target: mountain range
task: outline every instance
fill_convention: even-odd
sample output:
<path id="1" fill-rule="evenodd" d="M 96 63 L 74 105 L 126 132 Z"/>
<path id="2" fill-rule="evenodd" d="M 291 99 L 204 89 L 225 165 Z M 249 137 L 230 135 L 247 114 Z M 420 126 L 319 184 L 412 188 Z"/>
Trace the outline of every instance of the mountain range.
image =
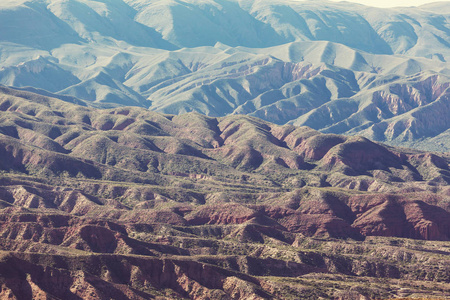
<path id="1" fill-rule="evenodd" d="M 0 298 L 17 299 L 262 299 L 383 299 L 406 296 L 444 298 L 449 294 L 450 184 L 450 155 L 396 148 L 373 142 L 364 137 L 324 134 L 305 126 L 279 125 L 245 115 L 210 117 L 193 112 L 180 115 L 162 114 L 138 107 L 94 108 L 79 100 L 76 104 L 39 94 L 0 87 Z"/>
<path id="2" fill-rule="evenodd" d="M 325 299 L 356 300 L 401 298 L 446 299 L 450 296 L 450 67 L 450 6 L 445 2 L 405 8 L 379 9 L 343 2 L 274 0 L 0 0 L 0 299 L 225 299 Z"/>
<path id="3" fill-rule="evenodd" d="M 307 126 L 325 133 L 357 135 L 391 144 L 435 151 L 448 151 L 450 146 L 449 75 L 450 42 L 449 9 L 446 1 L 417 7 L 382 9 L 342 2 L 310 1 L 207 0 L 203 1 L 99 0 L 7 0 L 0 3 L 0 84 L 65 99 L 73 97 L 86 101 L 90 106 L 106 108 L 121 106 L 137 106 L 164 113 L 177 114 L 194 111 L 213 117 L 240 114 L 254 116 L 273 123 Z"/>

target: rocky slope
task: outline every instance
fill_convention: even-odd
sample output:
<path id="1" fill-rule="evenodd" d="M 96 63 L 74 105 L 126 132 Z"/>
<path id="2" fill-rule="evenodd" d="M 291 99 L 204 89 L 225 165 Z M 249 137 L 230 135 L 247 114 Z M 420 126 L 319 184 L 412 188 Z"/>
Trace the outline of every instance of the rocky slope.
<path id="1" fill-rule="evenodd" d="M 111 107 L 122 105 L 146 107 L 162 113 L 177 114 L 194 111 L 214 117 L 220 117 L 232 114 L 246 114 L 279 124 L 305 125 L 327 133 L 365 136 L 373 140 L 434 151 L 449 151 L 449 56 L 450 31 L 448 10 L 444 4 L 405 8 L 381 9 L 352 4 L 321 1 L 211 1 L 172 1 L 126 0 L 104 1 L 10 0 L 0 4 L 0 85 L 28 88 L 32 87 L 42 94 L 52 93 L 61 98 L 76 97 L 94 106 Z"/>
<path id="2" fill-rule="evenodd" d="M 0 88 L 0 271 L 1 297 L 15 299 L 40 298 L 61 299 L 291 299 L 318 299 L 376 299 L 400 296 L 445 297 L 449 296 L 450 174 L 449 155 L 390 147 L 363 138 L 320 133 L 310 128 L 275 124 L 247 116 L 208 117 L 195 113 L 176 115 L 161 114 L 137 107 L 123 107 L 100 110 L 24 91 Z"/>

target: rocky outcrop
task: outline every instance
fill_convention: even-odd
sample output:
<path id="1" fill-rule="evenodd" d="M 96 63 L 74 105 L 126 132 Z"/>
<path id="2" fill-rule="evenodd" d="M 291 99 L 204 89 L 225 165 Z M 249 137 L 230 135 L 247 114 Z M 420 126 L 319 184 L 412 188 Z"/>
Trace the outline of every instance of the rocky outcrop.
<path id="1" fill-rule="evenodd" d="M 25 255 L 17 254 L 3 254 L 2 265 L 0 277 L 3 295 L 15 299 L 49 297 L 47 296 L 69 299 L 87 298 L 98 299 L 112 298 L 117 299 L 147 299 L 162 294 L 152 291 L 170 289 L 165 297 L 178 297 L 196 299 L 228 299 L 232 295 L 241 299 L 245 296 L 255 299 L 268 299 L 269 295 L 261 288 L 258 280 L 249 276 L 190 260 L 155 259 L 139 257 L 111 256 L 102 255 L 59 258 L 54 256 L 44 255 Z M 56 262 L 52 265 L 48 264 L 48 260 Z M 28 278 L 24 282 L 21 278 Z"/>
<path id="2" fill-rule="evenodd" d="M 253 210 L 244 206 L 236 204 L 230 204 L 226 205 L 204 206 L 198 210 L 187 215 L 186 218 L 190 225 L 218 224 L 241 224 L 250 220 L 257 216 L 257 213 Z"/>

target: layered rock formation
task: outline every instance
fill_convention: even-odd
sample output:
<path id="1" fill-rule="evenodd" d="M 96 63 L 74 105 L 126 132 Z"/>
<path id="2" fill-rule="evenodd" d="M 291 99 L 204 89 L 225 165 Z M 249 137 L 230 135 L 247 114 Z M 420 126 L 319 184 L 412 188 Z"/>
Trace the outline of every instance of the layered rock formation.
<path id="1" fill-rule="evenodd" d="M 17 299 L 47 297 L 51 298 L 134 299 L 164 298 L 169 299 L 284 299 L 289 297 L 355 299 L 411 295 L 444 296 L 449 292 L 448 243 L 450 236 L 449 155 L 388 147 L 363 138 L 320 133 L 310 128 L 290 125 L 278 125 L 247 116 L 209 117 L 194 113 L 176 116 L 159 114 L 142 108 L 125 107 L 102 110 L 86 107 L 32 93 L 2 87 L 0 98 L 0 243 L 1 256 L 0 279 L 2 297 Z"/>

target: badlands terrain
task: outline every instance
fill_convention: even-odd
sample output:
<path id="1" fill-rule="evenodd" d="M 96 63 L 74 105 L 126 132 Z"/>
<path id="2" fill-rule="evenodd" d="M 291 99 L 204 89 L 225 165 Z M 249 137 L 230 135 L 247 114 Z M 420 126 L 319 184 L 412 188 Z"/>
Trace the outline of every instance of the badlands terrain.
<path id="1" fill-rule="evenodd" d="M 450 182 L 449 155 L 390 147 L 373 142 L 363 137 L 323 134 L 308 127 L 275 124 L 248 116 L 209 117 L 195 113 L 176 115 L 163 114 L 136 107 L 122 107 L 102 110 L 88 107 L 80 99 L 77 104 L 28 92 L 3 87 L 0 91 L 0 277 L 2 299 L 344 299 L 382 299 L 411 296 L 444 299 L 450 297 Z"/>
<path id="2" fill-rule="evenodd" d="M 450 299 L 450 7 L 447 1 L 418 7 L 382 9 L 342 2 L 273 0 L 1 0 L 0 13 L 0 299 L 336 299 L 347 300 L 409 298 Z"/>

